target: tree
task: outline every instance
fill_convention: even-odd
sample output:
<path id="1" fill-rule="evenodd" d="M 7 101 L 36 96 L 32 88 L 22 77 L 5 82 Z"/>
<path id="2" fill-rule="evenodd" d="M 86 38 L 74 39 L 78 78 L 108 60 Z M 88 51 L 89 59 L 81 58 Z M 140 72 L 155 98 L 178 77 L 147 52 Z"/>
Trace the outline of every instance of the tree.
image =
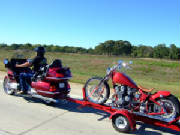
<path id="1" fill-rule="evenodd" d="M 115 43 L 116 42 L 112 40 L 108 40 L 104 42 L 105 48 L 106 48 L 105 51 L 108 56 L 112 55 L 113 54 L 113 50 Z"/>
<path id="2" fill-rule="evenodd" d="M 106 53 L 106 48 L 104 43 L 101 43 L 95 47 L 95 53 L 97 54 L 101 54 L 101 55 Z"/>
<path id="3" fill-rule="evenodd" d="M 132 46 L 130 42 L 128 41 L 123 41 L 123 47 L 122 45 L 123 54 L 126 55 L 130 55 L 131 53 Z"/>
<path id="4" fill-rule="evenodd" d="M 115 41 L 115 45 L 113 49 L 113 54 L 116 55 L 122 55 L 123 53 L 123 49 L 122 48 L 123 44 L 123 40 L 117 40 L 119 41 Z"/>
<path id="5" fill-rule="evenodd" d="M 179 51 L 175 44 L 171 44 L 170 47 L 169 58 L 172 59 L 178 59 Z"/>
<path id="6" fill-rule="evenodd" d="M 154 47 L 154 49 L 153 56 L 156 58 L 168 58 L 169 54 L 169 48 L 167 48 L 165 44 L 160 44 Z"/>
<path id="7" fill-rule="evenodd" d="M 139 57 L 153 57 L 153 48 L 151 46 L 139 45 L 141 46 L 137 47 L 137 51 L 136 49 L 137 55 Z"/>
<path id="8" fill-rule="evenodd" d="M 132 58 L 133 57 L 137 57 L 138 55 L 138 47 L 136 46 L 132 46 L 131 53 Z"/>
<path id="9" fill-rule="evenodd" d="M 15 50 L 19 49 L 21 45 L 17 44 L 13 43 L 15 44 L 11 44 L 10 49 Z"/>
<path id="10" fill-rule="evenodd" d="M 87 53 L 91 54 L 95 54 L 95 53 L 94 49 L 90 48 L 87 50 Z"/>

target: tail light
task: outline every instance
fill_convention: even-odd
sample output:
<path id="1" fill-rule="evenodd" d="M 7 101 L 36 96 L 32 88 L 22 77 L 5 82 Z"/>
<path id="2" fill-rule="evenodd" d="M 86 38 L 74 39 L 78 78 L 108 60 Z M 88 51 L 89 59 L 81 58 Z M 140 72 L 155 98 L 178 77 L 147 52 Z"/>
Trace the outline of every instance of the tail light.
<path id="1" fill-rule="evenodd" d="M 49 91 L 54 92 L 52 91 L 56 91 L 56 86 L 55 85 L 51 85 Z"/>
<path id="2" fill-rule="evenodd" d="M 68 89 L 71 89 L 70 86 L 69 82 L 68 85 Z"/>

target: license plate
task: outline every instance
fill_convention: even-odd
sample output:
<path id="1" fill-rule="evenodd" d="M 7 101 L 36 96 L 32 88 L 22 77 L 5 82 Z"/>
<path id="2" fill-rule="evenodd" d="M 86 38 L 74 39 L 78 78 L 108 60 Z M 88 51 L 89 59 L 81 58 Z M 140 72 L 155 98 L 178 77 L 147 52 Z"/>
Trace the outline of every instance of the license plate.
<path id="1" fill-rule="evenodd" d="M 65 84 L 63 83 L 59 83 L 59 88 L 64 88 L 65 86 Z"/>

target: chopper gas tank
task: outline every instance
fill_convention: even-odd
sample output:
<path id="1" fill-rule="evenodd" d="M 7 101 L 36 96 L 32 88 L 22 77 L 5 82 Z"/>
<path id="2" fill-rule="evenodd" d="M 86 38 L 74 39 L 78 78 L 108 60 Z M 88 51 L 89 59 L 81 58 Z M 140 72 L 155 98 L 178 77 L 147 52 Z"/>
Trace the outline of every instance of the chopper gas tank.
<path id="1" fill-rule="evenodd" d="M 125 74 L 123 73 L 118 72 L 114 72 L 113 74 L 113 78 L 112 78 L 114 83 L 118 84 L 117 83 L 119 84 L 126 85 L 132 88 L 136 88 L 137 89 L 138 88 L 135 82 Z"/>

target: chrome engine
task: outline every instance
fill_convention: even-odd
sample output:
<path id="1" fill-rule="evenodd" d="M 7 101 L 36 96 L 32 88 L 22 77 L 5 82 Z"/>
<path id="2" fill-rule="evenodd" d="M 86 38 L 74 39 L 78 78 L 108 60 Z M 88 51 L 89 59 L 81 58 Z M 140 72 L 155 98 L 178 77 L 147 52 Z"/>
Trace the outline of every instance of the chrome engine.
<path id="1" fill-rule="evenodd" d="M 123 107 L 123 108 L 127 106 L 131 103 L 133 102 L 133 98 L 137 95 L 134 94 L 137 92 L 137 89 L 131 88 L 127 86 L 123 85 L 116 85 L 115 88 L 115 97 L 117 97 L 117 99 L 114 99 L 114 103 L 119 107 Z"/>

